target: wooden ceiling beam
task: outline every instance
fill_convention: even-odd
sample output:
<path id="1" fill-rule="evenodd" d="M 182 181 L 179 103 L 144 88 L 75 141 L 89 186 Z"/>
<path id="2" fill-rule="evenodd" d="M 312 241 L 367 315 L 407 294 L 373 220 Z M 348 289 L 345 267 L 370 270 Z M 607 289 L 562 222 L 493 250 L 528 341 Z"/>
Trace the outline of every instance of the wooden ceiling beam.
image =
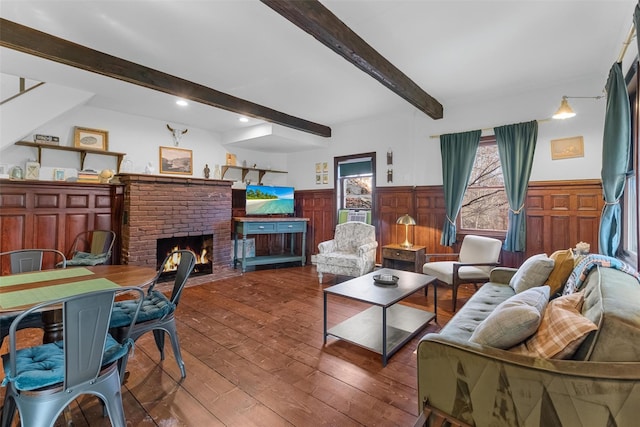
<path id="1" fill-rule="evenodd" d="M 284 0 L 260 0 L 265 4 L 288 20 L 314 37 L 319 41 L 400 96 L 433 119 L 441 119 L 443 115 L 443 108 L 441 104 L 422 89 L 407 76 L 373 48 L 317 0 L 292 1 Z"/>
<path id="2" fill-rule="evenodd" d="M 301 131 L 325 137 L 331 137 L 331 128 L 327 126 L 302 119 L 213 89 L 172 75 L 98 51 L 8 20 L 0 17 L 0 45 L 18 51 L 116 79 L 225 110 L 274 123 Z"/>

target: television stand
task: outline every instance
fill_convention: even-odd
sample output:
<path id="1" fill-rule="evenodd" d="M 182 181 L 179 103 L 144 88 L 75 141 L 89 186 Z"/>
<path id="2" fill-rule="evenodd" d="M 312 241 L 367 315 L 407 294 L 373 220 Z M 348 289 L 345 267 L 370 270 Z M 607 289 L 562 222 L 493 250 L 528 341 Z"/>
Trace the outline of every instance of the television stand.
<path id="1" fill-rule="evenodd" d="M 242 273 L 246 272 L 246 266 L 265 265 L 293 262 L 300 262 L 303 267 L 306 261 L 305 251 L 306 245 L 306 234 L 308 218 L 296 218 L 292 217 L 280 218 L 262 218 L 234 217 L 234 252 L 234 256 L 233 265 L 235 269 L 239 261 L 242 267 Z M 254 235 L 256 234 L 290 234 L 290 252 L 276 255 L 256 256 L 248 258 L 246 255 L 246 239 L 248 235 Z M 302 241 L 300 255 L 295 254 L 295 234 L 302 234 Z M 242 235 L 242 258 L 238 260 L 238 243 L 239 235 Z"/>

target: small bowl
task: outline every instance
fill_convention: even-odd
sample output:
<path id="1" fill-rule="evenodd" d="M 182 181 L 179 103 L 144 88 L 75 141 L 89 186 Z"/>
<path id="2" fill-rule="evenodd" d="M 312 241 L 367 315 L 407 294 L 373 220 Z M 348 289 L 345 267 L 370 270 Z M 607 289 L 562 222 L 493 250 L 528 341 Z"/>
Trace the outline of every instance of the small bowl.
<path id="1" fill-rule="evenodd" d="M 379 275 L 375 275 L 373 276 L 374 282 L 379 284 L 386 285 L 396 285 L 400 277 L 389 274 L 381 274 Z"/>

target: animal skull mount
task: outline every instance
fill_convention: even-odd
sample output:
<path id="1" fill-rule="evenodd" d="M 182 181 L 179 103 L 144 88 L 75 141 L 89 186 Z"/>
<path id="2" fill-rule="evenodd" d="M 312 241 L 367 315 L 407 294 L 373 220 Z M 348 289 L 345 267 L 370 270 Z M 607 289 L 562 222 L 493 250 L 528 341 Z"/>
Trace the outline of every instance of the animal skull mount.
<path id="1" fill-rule="evenodd" d="M 179 144 L 180 140 L 185 133 L 187 133 L 188 129 L 175 129 L 171 127 L 170 127 L 168 123 L 166 126 L 171 133 L 174 141 L 174 146 L 179 146 Z"/>

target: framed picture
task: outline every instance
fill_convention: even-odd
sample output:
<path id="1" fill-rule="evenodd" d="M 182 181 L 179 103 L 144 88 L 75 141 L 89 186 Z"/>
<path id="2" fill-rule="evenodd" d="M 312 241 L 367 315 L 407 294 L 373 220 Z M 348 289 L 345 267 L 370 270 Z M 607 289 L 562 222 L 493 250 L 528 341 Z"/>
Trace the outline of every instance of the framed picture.
<path id="1" fill-rule="evenodd" d="M 53 171 L 53 177 L 54 181 L 64 181 L 65 179 L 65 169 L 55 168 Z"/>
<path id="2" fill-rule="evenodd" d="M 580 157 L 584 157 L 584 144 L 582 135 L 574 137 L 551 140 L 551 152 L 552 160 L 572 158 Z"/>
<path id="3" fill-rule="evenodd" d="M 82 127 L 75 127 L 74 132 L 74 145 L 76 148 L 80 148 L 101 151 L 108 151 L 108 131 L 104 130 L 84 128 Z"/>
<path id="4" fill-rule="evenodd" d="M 192 150 L 185 149 L 174 147 L 161 147 L 159 149 L 159 155 L 160 173 L 167 174 L 184 174 L 193 175 L 193 167 Z"/>
<path id="5" fill-rule="evenodd" d="M 39 180 L 40 166 L 41 165 L 37 162 L 33 162 L 30 161 L 26 162 L 26 166 L 25 179 L 30 180 Z"/>

